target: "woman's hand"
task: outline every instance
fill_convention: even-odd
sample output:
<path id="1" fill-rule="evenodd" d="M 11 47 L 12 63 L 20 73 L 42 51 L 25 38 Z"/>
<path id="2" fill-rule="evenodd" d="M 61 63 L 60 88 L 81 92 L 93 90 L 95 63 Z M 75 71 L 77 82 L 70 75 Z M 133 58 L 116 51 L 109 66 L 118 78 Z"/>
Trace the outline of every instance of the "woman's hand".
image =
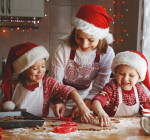
<path id="1" fill-rule="evenodd" d="M 64 116 L 64 114 L 66 107 L 64 103 L 60 102 L 58 103 L 56 103 L 53 108 L 54 115 L 59 118 Z"/>
<path id="2" fill-rule="evenodd" d="M 102 126 L 106 127 L 110 126 L 110 119 L 108 115 L 108 114 L 103 111 L 101 112 L 99 112 L 98 117 L 100 124 L 101 127 L 104 127 Z"/>
<path id="3" fill-rule="evenodd" d="M 80 116 L 81 123 L 82 122 L 88 123 L 92 122 L 93 118 L 95 118 L 95 116 L 92 112 L 92 110 L 91 112 L 87 106 L 86 106 L 84 102 L 81 102 L 79 106 Z"/>
<path id="4" fill-rule="evenodd" d="M 85 100 L 84 101 L 84 102 L 89 109 L 92 110 L 92 107 L 91 100 L 87 99 Z"/>
<path id="5" fill-rule="evenodd" d="M 79 116 L 82 123 L 83 122 L 88 123 L 92 122 L 92 119 L 96 117 L 95 116 L 89 109 L 85 104 L 81 105 L 79 106 L 81 107 L 76 106 L 72 107 L 74 108 L 72 109 L 70 115 L 71 113 L 72 118 L 77 119 Z"/>
<path id="6" fill-rule="evenodd" d="M 78 91 L 74 90 L 70 92 L 69 97 L 70 98 L 77 104 L 78 109 L 80 113 L 81 120 L 82 122 L 86 122 L 87 123 L 92 121 L 93 117 L 95 117 L 95 116 L 89 109 L 86 105 L 81 97 L 77 92 Z M 76 111 L 77 113 L 77 108 L 76 108 L 72 111 L 75 112 L 72 114 L 75 114 Z"/>
<path id="7" fill-rule="evenodd" d="M 79 109 L 77 105 L 73 107 L 70 113 L 70 115 L 73 117 L 71 118 L 77 119 L 80 115 Z M 91 101 L 89 100 L 85 100 L 84 102 L 87 107 L 91 110 L 92 108 Z"/>

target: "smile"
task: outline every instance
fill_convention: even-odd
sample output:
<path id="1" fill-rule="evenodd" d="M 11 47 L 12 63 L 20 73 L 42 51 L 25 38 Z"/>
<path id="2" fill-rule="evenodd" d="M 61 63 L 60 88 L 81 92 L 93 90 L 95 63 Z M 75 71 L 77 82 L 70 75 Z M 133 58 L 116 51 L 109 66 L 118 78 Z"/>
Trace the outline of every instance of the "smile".
<path id="1" fill-rule="evenodd" d="M 42 75 L 40 76 L 36 76 L 37 81 L 38 80 L 41 80 L 43 76 Z"/>
<path id="2" fill-rule="evenodd" d="M 82 48 L 82 51 L 86 51 L 90 49 L 90 47 L 86 48 Z"/>

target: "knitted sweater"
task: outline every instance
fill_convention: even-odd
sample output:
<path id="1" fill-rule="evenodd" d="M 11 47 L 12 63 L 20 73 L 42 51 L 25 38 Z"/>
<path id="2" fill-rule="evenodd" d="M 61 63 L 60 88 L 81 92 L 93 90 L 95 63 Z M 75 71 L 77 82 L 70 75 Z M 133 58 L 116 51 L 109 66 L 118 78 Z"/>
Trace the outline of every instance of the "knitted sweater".
<path id="1" fill-rule="evenodd" d="M 51 77 L 43 77 L 42 82 L 43 80 L 43 112 L 42 110 L 43 114 L 42 116 L 45 117 L 48 115 L 49 111 L 49 104 L 52 103 L 57 100 L 68 101 L 68 96 L 71 91 L 76 90 L 76 89 L 70 86 L 63 85 L 62 83 L 58 82 Z M 12 90 L 11 99 L 12 97 L 12 96 L 14 92 L 15 88 L 17 84 L 15 80 L 12 85 Z M 4 96 L 1 103 L 0 103 L 2 106 L 2 103 L 8 100 L 6 96 Z"/>
<path id="2" fill-rule="evenodd" d="M 117 83 L 115 79 L 111 80 L 109 83 L 108 82 L 105 86 L 93 99 L 94 100 L 99 100 L 102 106 L 106 112 L 109 116 L 114 116 L 117 110 L 119 104 L 119 100 L 118 87 Z M 129 91 L 122 90 L 122 97 L 123 103 L 129 106 L 131 106 L 135 104 L 136 102 L 135 94 L 133 89 L 132 89 Z M 139 101 L 140 105 L 145 105 L 149 108 L 150 108 L 150 104 L 148 102 L 148 97 L 144 90 L 144 87 L 140 86 L 138 83 L 134 86 L 136 86 L 138 94 Z"/>

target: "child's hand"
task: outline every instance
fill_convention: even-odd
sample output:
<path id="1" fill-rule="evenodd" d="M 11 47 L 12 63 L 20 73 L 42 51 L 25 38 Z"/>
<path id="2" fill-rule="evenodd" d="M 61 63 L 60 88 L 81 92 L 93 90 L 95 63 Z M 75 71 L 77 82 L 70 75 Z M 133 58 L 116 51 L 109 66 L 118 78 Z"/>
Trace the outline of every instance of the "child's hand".
<path id="1" fill-rule="evenodd" d="M 59 118 L 64 116 L 64 114 L 66 107 L 64 103 L 60 102 L 61 103 L 56 103 L 53 108 L 54 115 Z"/>
<path id="2" fill-rule="evenodd" d="M 106 127 L 110 126 L 110 120 L 108 114 L 103 111 L 101 112 L 99 112 L 98 116 L 101 128 L 102 127 L 104 127 L 102 126 Z"/>
<path id="3" fill-rule="evenodd" d="M 70 112 L 70 115 L 68 116 L 72 116 L 73 119 L 77 119 L 79 116 L 79 110 L 78 106 L 74 106 Z"/>
<path id="4" fill-rule="evenodd" d="M 104 110 L 102 107 L 102 106 L 99 100 L 94 100 L 92 103 L 92 108 L 93 110 L 98 116 L 100 124 L 101 127 L 106 126 L 110 126 L 110 120 L 108 115 Z"/>

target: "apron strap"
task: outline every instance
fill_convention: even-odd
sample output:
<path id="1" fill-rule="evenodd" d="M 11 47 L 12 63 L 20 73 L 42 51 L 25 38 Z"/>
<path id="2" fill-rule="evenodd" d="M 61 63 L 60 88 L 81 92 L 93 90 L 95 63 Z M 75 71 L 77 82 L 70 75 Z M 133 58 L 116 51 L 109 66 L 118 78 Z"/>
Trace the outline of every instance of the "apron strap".
<path id="1" fill-rule="evenodd" d="M 118 87 L 119 99 L 119 103 L 122 103 L 122 90 L 120 86 Z"/>
<path id="2" fill-rule="evenodd" d="M 71 61 L 72 59 L 73 61 L 75 56 L 76 50 L 71 49 L 70 57 Z"/>
<path id="3" fill-rule="evenodd" d="M 96 51 L 96 53 L 95 62 L 99 62 L 100 59 L 100 55 L 98 51 Z"/>
<path id="4" fill-rule="evenodd" d="M 76 50 L 71 49 L 70 57 L 71 61 L 72 59 L 73 61 L 75 56 Z M 94 61 L 97 62 L 99 62 L 100 58 L 100 56 L 99 52 L 96 51 L 96 56 Z"/>
<path id="5" fill-rule="evenodd" d="M 137 89 L 135 86 L 133 87 L 136 99 L 136 103 L 139 103 L 139 99 Z"/>

